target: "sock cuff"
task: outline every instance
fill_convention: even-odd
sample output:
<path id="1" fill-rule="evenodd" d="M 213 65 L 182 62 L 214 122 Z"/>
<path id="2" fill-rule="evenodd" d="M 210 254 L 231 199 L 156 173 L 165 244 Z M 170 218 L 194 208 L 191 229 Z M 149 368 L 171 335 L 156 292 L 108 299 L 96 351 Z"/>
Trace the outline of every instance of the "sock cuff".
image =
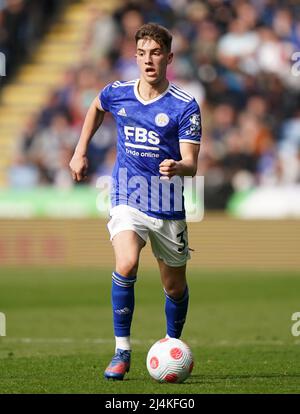
<path id="1" fill-rule="evenodd" d="M 113 272 L 112 275 L 112 279 L 115 284 L 122 287 L 133 287 L 135 282 L 136 282 L 136 276 L 125 277 L 120 274 L 116 272 Z"/>
<path id="2" fill-rule="evenodd" d="M 170 296 L 167 294 L 165 288 L 164 291 L 166 298 L 167 298 L 173 302 L 178 304 L 183 302 L 187 300 L 189 296 L 189 290 L 187 285 L 183 295 L 180 299 L 175 299 Z"/>

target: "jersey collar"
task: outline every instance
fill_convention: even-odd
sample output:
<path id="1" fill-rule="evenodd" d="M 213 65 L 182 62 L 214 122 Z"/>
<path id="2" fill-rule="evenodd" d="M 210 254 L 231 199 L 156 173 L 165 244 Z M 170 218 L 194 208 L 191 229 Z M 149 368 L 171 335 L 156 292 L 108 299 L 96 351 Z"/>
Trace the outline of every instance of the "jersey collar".
<path id="1" fill-rule="evenodd" d="M 143 100 L 138 91 L 138 85 L 140 80 L 138 79 L 137 79 L 134 85 L 134 92 L 135 96 L 139 102 L 140 101 L 143 105 L 147 105 L 155 102 L 162 98 L 163 96 L 167 94 L 171 86 L 171 82 L 169 82 L 169 84 L 166 90 L 161 94 L 154 98 L 150 100 Z"/>

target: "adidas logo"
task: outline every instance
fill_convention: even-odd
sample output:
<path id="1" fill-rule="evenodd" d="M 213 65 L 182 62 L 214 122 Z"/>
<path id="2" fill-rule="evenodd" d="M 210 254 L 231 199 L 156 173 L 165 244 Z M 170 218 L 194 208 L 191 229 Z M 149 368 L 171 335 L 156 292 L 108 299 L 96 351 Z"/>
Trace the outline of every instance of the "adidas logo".
<path id="1" fill-rule="evenodd" d="M 118 115 L 125 116 L 126 118 L 127 114 L 125 108 L 124 107 L 120 109 L 117 113 Z"/>
<path id="2" fill-rule="evenodd" d="M 115 310 L 115 314 L 116 313 L 120 315 L 126 315 L 131 313 L 131 310 L 127 307 L 122 308 L 124 309 L 119 309 Z"/>

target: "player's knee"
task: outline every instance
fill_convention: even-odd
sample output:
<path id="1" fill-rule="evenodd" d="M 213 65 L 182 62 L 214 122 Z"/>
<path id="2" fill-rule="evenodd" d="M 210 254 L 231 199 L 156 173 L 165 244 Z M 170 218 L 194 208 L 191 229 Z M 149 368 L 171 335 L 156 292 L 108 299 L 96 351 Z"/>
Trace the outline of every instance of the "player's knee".
<path id="1" fill-rule="evenodd" d="M 134 276 L 137 274 L 138 266 L 138 261 L 134 258 L 128 258 L 119 263 L 117 263 L 116 270 L 119 273 L 123 276 L 126 277 L 130 276 Z"/>
<path id="2" fill-rule="evenodd" d="M 186 284 L 182 285 L 175 285 L 171 284 L 173 285 L 165 286 L 164 289 L 165 291 L 168 296 L 175 300 L 179 300 L 179 299 L 183 298 L 184 295 L 186 290 Z"/>

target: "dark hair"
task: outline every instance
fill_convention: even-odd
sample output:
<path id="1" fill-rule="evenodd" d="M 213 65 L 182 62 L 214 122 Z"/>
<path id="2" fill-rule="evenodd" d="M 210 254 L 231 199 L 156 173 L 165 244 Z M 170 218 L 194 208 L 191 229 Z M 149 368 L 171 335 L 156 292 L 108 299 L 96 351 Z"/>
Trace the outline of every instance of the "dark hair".
<path id="1" fill-rule="evenodd" d="M 135 35 L 135 39 L 136 43 L 141 39 L 151 39 L 158 43 L 158 44 L 168 52 L 172 51 L 171 50 L 172 36 L 170 32 L 164 27 L 158 24 L 154 23 L 149 23 L 145 24 L 139 28 Z"/>

